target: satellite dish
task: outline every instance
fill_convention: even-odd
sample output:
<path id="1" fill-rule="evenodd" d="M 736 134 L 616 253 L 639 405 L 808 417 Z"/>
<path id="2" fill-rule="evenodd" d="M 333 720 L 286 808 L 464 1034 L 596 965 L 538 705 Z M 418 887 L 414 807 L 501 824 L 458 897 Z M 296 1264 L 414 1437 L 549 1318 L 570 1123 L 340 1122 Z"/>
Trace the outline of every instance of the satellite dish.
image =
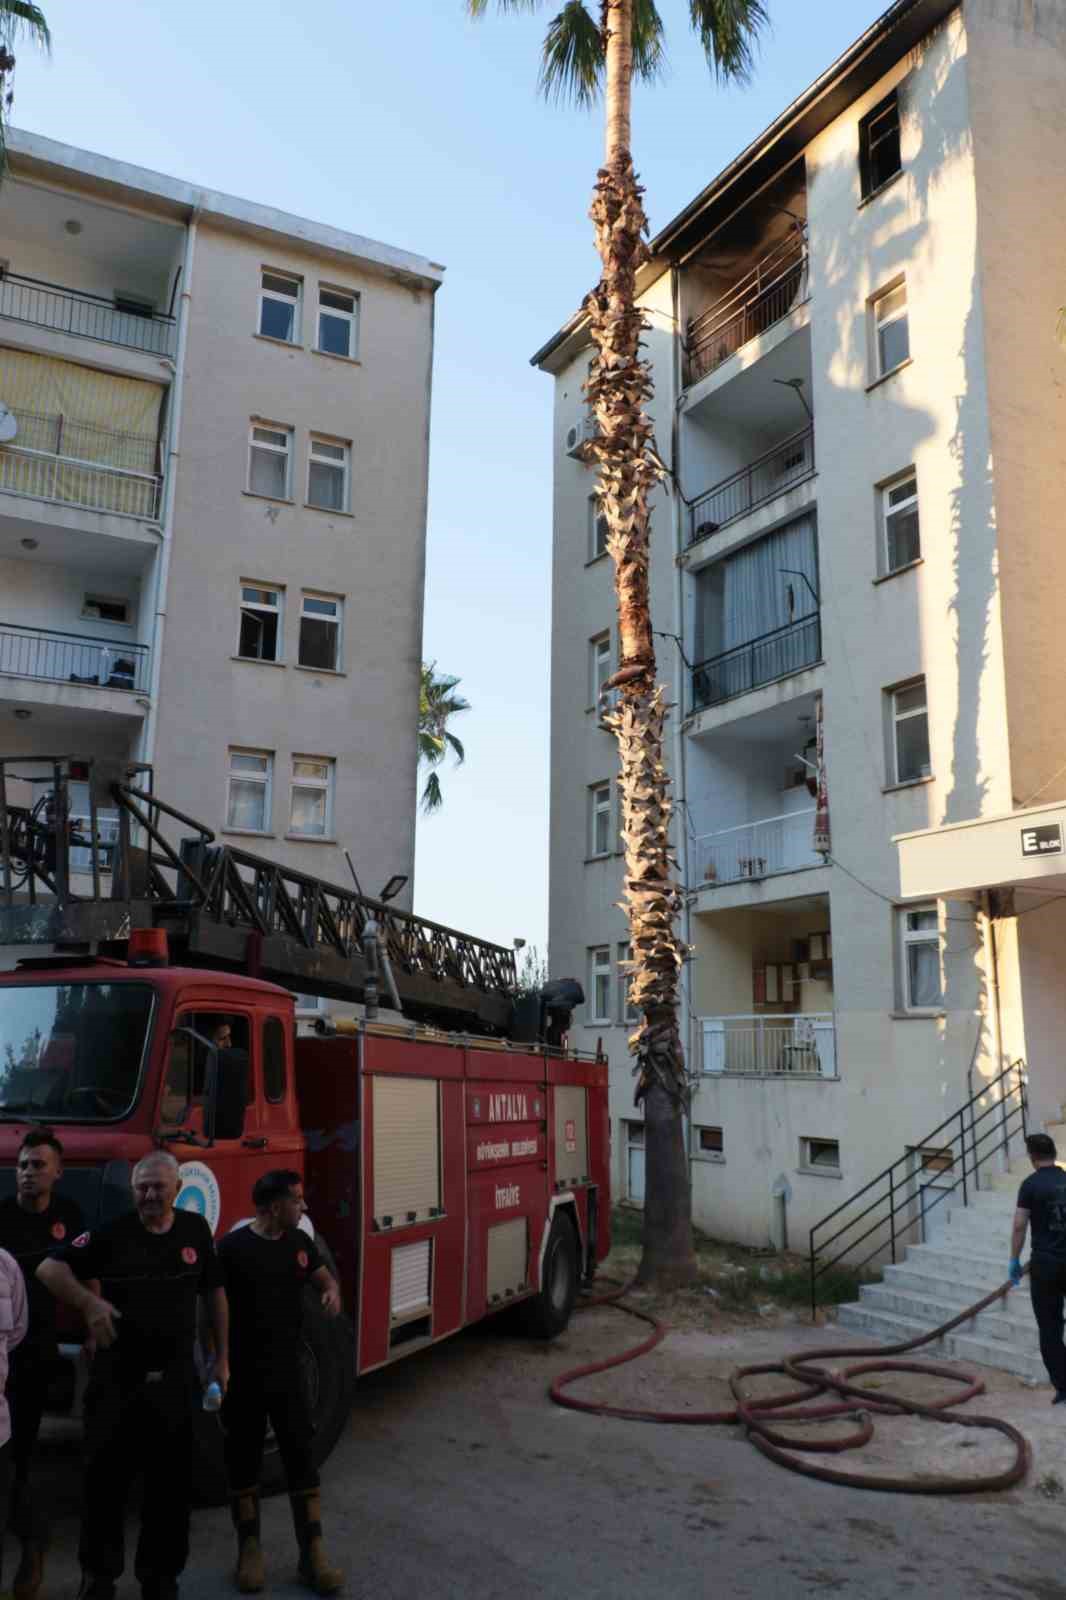
<path id="1" fill-rule="evenodd" d="M 0 401 L 0 444 L 9 443 L 16 437 L 18 430 L 18 424 L 17 419 L 13 411 Z"/>

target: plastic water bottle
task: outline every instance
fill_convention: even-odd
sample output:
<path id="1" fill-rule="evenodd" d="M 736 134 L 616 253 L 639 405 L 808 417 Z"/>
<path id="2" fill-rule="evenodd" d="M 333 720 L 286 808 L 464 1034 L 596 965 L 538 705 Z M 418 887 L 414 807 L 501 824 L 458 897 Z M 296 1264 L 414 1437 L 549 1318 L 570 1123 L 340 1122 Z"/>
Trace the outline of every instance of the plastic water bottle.
<path id="1" fill-rule="evenodd" d="M 220 1410 L 222 1402 L 222 1394 L 220 1386 L 217 1381 L 212 1380 L 204 1389 L 202 1405 L 205 1412 L 216 1412 Z"/>

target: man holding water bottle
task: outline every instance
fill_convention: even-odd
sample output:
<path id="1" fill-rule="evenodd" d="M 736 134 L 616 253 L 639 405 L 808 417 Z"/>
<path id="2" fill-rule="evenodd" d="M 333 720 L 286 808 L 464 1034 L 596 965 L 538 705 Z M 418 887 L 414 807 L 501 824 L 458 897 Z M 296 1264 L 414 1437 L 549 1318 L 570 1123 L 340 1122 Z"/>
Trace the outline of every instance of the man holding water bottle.
<path id="1" fill-rule="evenodd" d="M 85 1468 L 79 1557 L 84 1575 L 78 1600 L 112 1600 L 124 1566 L 123 1528 L 127 1495 L 134 1476 L 143 1478 L 143 1502 L 135 1568 L 144 1600 L 175 1600 L 188 1552 L 195 1414 L 203 1399 L 193 1356 L 200 1296 L 207 1302 L 216 1350 L 214 1378 L 223 1393 L 228 1385 L 228 1312 L 211 1231 L 203 1217 L 174 1207 L 181 1184 L 177 1161 L 168 1153 L 156 1151 L 143 1158 L 133 1171 L 134 1210 L 95 1231 L 85 1232 L 55 1251 L 38 1269 L 38 1277 L 54 1295 L 83 1314 L 96 1352 L 85 1402 Z"/>

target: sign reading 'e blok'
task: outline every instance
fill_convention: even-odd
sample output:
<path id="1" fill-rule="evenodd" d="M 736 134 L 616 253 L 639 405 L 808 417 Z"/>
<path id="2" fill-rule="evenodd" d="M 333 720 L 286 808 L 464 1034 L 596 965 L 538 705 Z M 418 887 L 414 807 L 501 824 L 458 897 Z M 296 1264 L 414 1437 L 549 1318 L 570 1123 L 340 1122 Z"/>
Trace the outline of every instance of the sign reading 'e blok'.
<path id="1" fill-rule="evenodd" d="M 1021 829 L 1022 856 L 1036 856 L 1063 852 L 1062 828 L 1060 824 L 1054 823 Z"/>

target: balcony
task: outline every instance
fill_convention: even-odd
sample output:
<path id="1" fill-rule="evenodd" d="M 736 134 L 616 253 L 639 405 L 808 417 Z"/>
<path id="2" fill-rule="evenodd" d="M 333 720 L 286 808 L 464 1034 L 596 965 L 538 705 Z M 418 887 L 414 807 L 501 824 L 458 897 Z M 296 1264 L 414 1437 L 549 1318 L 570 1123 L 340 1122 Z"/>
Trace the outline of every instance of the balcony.
<path id="1" fill-rule="evenodd" d="M 736 472 L 720 481 L 693 503 L 690 509 L 690 544 L 715 533 L 814 474 L 814 424 L 810 424 Z"/>
<path id="2" fill-rule="evenodd" d="M 124 309 L 121 302 L 6 271 L 0 279 L 0 317 L 83 338 L 91 339 L 160 356 L 173 357 L 175 344 L 175 323 L 173 317 L 157 315 L 153 312 Z"/>
<path id="3" fill-rule="evenodd" d="M 155 471 L 156 441 L 143 436 L 122 434 L 57 416 L 14 411 L 18 426 L 17 443 L 0 446 L 0 491 L 29 498 L 146 521 L 159 520 L 162 479 Z M 110 458 L 107 462 L 95 458 L 105 454 Z"/>
<path id="4" fill-rule="evenodd" d="M 149 651 L 148 646 L 4 623 L 0 625 L 0 674 L 34 680 L 145 694 L 149 687 Z"/>
<path id="5" fill-rule="evenodd" d="M 837 1077 L 834 1016 L 832 1012 L 810 1012 L 794 1015 L 736 1015 L 699 1018 L 702 1047 L 702 1072 L 707 1075 L 787 1076 L 810 1079 Z"/>
<path id="6" fill-rule="evenodd" d="M 710 374 L 747 344 L 782 320 L 806 295 L 808 256 L 805 229 L 796 228 L 767 252 L 728 291 L 688 323 L 685 341 L 685 383 L 691 385 Z"/>
<path id="7" fill-rule="evenodd" d="M 692 712 L 698 711 L 723 702 L 761 686 L 800 671 L 821 659 L 820 614 L 816 612 L 703 661 L 695 666 L 692 673 Z"/>
<path id="8" fill-rule="evenodd" d="M 703 835 L 694 839 L 695 869 L 700 883 L 712 886 L 762 878 L 823 865 L 825 859 L 812 846 L 815 807 L 808 808 Z"/>

